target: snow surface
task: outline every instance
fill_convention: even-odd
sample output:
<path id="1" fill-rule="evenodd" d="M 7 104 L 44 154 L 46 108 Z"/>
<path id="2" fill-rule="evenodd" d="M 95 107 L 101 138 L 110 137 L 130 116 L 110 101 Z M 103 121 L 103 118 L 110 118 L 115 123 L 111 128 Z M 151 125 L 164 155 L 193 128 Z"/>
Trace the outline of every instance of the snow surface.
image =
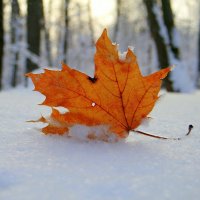
<path id="1" fill-rule="evenodd" d="M 200 91 L 193 94 L 172 94 L 168 93 L 160 99 L 151 115 L 154 119 L 150 120 L 149 126 L 142 126 L 137 129 L 164 136 L 180 136 L 185 134 L 189 124 L 193 124 L 194 128 L 192 134 L 179 141 L 155 139 L 136 134 L 132 134 L 124 141 L 116 143 L 94 142 L 95 141 L 86 142 L 66 137 L 56 136 L 46 136 L 40 133 L 39 129 L 41 125 L 36 123 L 32 124 L 24 121 L 37 118 L 42 113 L 47 112 L 45 107 L 36 105 L 44 99 L 38 93 L 25 89 L 18 89 L 14 90 L 0 92 L 0 200 L 33 200 L 37 199 L 50 200 L 61 199 L 66 200 L 129 200 L 148 199 L 159 200 L 176 199 L 186 200 L 190 199 L 195 200 L 199 200 L 200 174 Z"/>

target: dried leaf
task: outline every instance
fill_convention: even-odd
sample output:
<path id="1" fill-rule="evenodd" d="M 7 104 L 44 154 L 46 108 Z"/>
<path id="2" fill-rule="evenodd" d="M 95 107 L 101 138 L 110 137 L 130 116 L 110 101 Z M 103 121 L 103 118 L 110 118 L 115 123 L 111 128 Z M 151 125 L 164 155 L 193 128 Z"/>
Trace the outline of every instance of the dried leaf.
<path id="1" fill-rule="evenodd" d="M 170 70 L 170 68 L 166 68 L 148 76 L 143 77 L 141 73 L 137 62 L 136 57 L 132 51 L 128 49 L 125 59 L 121 60 L 118 53 L 117 46 L 111 42 L 107 35 L 107 31 L 105 29 L 96 44 L 96 53 L 94 58 L 95 64 L 95 73 L 93 78 L 83 73 L 71 68 L 63 63 L 61 71 L 54 71 L 45 69 L 45 73 L 37 74 L 30 73 L 26 75 L 31 78 L 35 86 L 35 90 L 43 94 L 46 98 L 42 104 L 47 106 L 54 107 L 49 120 L 40 120 L 49 124 L 42 130 L 45 134 L 50 133 L 55 133 L 62 134 L 68 131 L 69 127 L 78 124 L 90 126 L 101 125 L 105 125 L 109 126 L 109 130 L 115 134 L 119 138 L 123 138 L 127 137 L 130 130 L 133 130 L 140 125 L 141 121 L 151 112 L 158 98 L 158 94 L 161 86 L 162 79 L 165 78 Z M 68 109 L 70 111 L 63 114 L 54 108 L 61 106 Z M 88 139 L 96 138 L 95 134 L 89 134 Z"/>

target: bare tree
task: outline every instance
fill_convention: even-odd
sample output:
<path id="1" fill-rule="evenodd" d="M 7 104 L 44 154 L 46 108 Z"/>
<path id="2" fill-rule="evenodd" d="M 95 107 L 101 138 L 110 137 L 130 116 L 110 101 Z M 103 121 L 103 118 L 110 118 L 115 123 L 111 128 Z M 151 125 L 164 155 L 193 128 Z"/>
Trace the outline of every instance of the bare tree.
<path id="1" fill-rule="evenodd" d="M 166 26 L 169 40 L 169 45 L 171 50 L 173 54 L 176 59 L 180 59 L 180 51 L 175 40 L 176 34 L 176 29 L 174 21 L 174 18 L 171 6 L 171 1 L 169 0 L 161 0 L 162 4 L 163 18 L 165 26 Z"/>
<path id="2" fill-rule="evenodd" d="M 64 14 L 65 20 L 65 24 L 64 39 L 63 54 L 64 55 L 63 62 L 66 63 L 67 63 L 67 56 L 68 44 L 69 28 L 69 8 L 70 0 L 65 0 L 64 4 L 65 8 L 64 6 L 65 11 L 64 9 L 65 15 Z"/>
<path id="3" fill-rule="evenodd" d="M 198 72 L 199 74 L 198 78 L 199 80 L 198 81 L 199 83 L 198 83 L 200 87 L 200 18 L 199 19 L 199 27 L 198 40 Z"/>
<path id="4" fill-rule="evenodd" d="M 27 34 L 28 50 L 32 53 L 39 56 L 40 54 L 40 35 L 42 27 L 42 23 L 43 19 L 42 18 L 43 14 L 42 8 L 43 8 L 42 4 L 43 4 L 42 0 L 27 0 Z M 28 59 L 27 60 L 27 67 L 26 72 L 30 72 L 38 68 L 38 65 L 33 62 L 32 60 Z"/>
<path id="5" fill-rule="evenodd" d="M 18 0 L 12 0 L 11 3 L 11 44 L 16 46 L 18 42 L 20 36 L 19 31 L 19 27 L 20 9 Z M 13 56 L 13 64 L 11 84 L 14 88 L 17 84 L 17 77 L 18 67 L 19 67 L 17 63 L 18 57 L 19 57 L 19 53 L 18 48 L 14 48 L 16 49 L 12 52 Z"/>
<path id="6" fill-rule="evenodd" d="M 41 19 L 42 26 L 42 30 L 44 33 L 45 47 L 46 53 L 48 64 L 50 67 L 52 64 L 52 56 L 51 49 L 50 34 L 49 26 L 47 24 L 45 16 L 43 2 L 41 5 L 41 10 L 42 14 Z M 49 7 L 51 8 L 52 0 L 50 0 L 49 3 Z M 51 10 L 52 9 L 50 9 L 48 14 L 50 15 L 51 14 Z"/>
<path id="7" fill-rule="evenodd" d="M 91 0 L 88 0 L 87 4 L 88 16 L 89 27 L 91 38 L 91 46 L 93 46 L 95 44 L 94 33 L 93 23 L 92 16 L 91 4 Z"/>
<path id="8" fill-rule="evenodd" d="M 2 80 L 3 64 L 3 56 L 4 40 L 4 29 L 3 24 L 4 26 L 3 19 L 4 21 L 3 14 L 3 0 L 0 0 L 0 91 L 2 88 Z"/>
<path id="9" fill-rule="evenodd" d="M 147 18 L 151 34 L 156 46 L 157 53 L 160 67 L 163 68 L 164 68 L 170 65 L 170 60 L 167 48 L 167 45 L 166 45 L 164 36 L 161 33 L 161 28 L 157 18 L 157 16 L 155 12 L 156 0 L 143 0 L 144 3 L 146 7 L 148 16 Z M 169 91 L 173 91 L 173 87 L 172 82 L 169 78 L 169 76 L 164 79 L 164 84 L 167 90 Z"/>
<path id="10" fill-rule="evenodd" d="M 120 20 L 122 5 L 122 0 L 116 0 L 116 20 L 114 29 L 113 40 L 116 41 L 117 39 L 117 35 L 119 31 Z"/>

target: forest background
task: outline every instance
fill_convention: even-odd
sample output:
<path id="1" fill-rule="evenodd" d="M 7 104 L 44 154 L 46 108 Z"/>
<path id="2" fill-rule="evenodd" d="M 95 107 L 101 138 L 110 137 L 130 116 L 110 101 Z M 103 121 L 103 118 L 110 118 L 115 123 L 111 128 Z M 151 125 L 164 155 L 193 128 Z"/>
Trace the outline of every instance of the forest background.
<path id="1" fill-rule="evenodd" d="M 5 90 L 15 87 L 25 87 L 29 84 L 24 75 L 25 73 L 47 67 L 60 68 L 62 61 L 74 68 L 82 71 L 92 76 L 94 69 L 93 56 L 95 52 L 95 42 L 100 35 L 104 28 L 107 28 L 112 41 L 120 45 L 118 49 L 122 52 L 127 50 L 128 46 L 132 46 L 138 58 L 139 64 L 144 75 L 151 73 L 157 70 L 172 65 L 176 66 L 172 73 L 165 81 L 164 86 L 168 91 L 183 92 L 191 92 L 199 87 L 200 61 L 200 2 L 195 0 L 124 0 L 62 0 L 58 1 L 48 0 L 0 0 L 0 86 L 1 90 Z"/>

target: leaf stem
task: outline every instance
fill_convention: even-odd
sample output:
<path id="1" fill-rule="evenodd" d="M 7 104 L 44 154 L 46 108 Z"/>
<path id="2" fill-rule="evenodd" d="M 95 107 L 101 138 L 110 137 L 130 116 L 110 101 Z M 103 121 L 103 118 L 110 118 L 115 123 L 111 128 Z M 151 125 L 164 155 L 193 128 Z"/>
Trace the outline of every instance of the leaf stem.
<path id="1" fill-rule="evenodd" d="M 193 129 L 193 125 L 189 125 L 188 128 L 188 132 L 182 137 L 172 138 L 174 137 L 165 137 L 152 134 L 137 130 L 131 130 L 134 131 L 136 133 L 141 134 L 146 136 L 155 138 L 159 139 L 163 139 L 167 140 L 165 139 L 174 140 L 180 140 L 184 137 L 189 135 L 190 134 L 192 129 Z"/>

